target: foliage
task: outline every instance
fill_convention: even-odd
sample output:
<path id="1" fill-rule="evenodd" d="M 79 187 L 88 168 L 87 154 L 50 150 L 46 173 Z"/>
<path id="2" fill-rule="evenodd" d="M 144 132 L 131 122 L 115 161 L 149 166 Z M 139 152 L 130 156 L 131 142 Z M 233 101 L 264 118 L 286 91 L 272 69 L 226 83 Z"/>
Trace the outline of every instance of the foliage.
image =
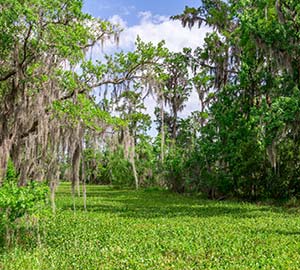
<path id="1" fill-rule="evenodd" d="M 184 26 L 192 27 L 198 23 L 209 25 L 212 30 L 206 37 L 203 46 L 195 50 L 185 49 L 184 52 L 189 59 L 193 75 L 192 81 L 198 93 L 202 109 L 198 118 L 199 128 L 194 136 L 192 151 L 190 152 L 187 167 L 192 172 L 190 178 L 200 190 L 211 197 L 236 196 L 254 199 L 262 197 L 284 198 L 298 195 L 299 146 L 299 62 L 294 58 L 300 55 L 295 45 L 299 37 L 299 20 L 293 11 L 298 6 L 295 0 L 284 4 L 279 1 L 215 1 L 207 0 L 198 8 L 187 7 L 183 13 L 172 18 L 180 20 Z M 206 118 L 201 120 L 201 115 Z"/>
<path id="2" fill-rule="evenodd" d="M 7 184 L 8 183 L 12 184 L 17 182 L 17 178 L 18 178 L 17 174 L 13 161 L 10 159 L 9 158 L 7 168 L 5 180 Z"/>
<path id="3" fill-rule="evenodd" d="M 87 186 L 88 204 L 88 212 L 83 211 L 83 206 L 80 198 L 76 198 L 76 203 L 79 207 L 75 214 L 72 210 L 72 199 L 69 193 L 69 184 L 64 184 L 60 187 L 57 198 L 59 211 L 56 216 L 44 222 L 45 233 L 41 236 L 41 246 L 32 248 L 26 251 L 19 246 L 10 251 L 2 251 L 0 258 L 1 268 L 5 270 L 20 269 L 80 269 L 84 268 L 93 269 L 215 269 L 297 269 L 300 257 L 299 250 L 299 228 L 300 220 L 298 210 L 280 208 L 246 203 L 202 200 L 200 197 L 180 195 L 160 190 L 140 190 L 116 189 L 105 186 Z"/>
<path id="4" fill-rule="evenodd" d="M 18 219 L 28 214 L 28 215 L 36 213 L 44 206 L 47 201 L 47 197 L 48 189 L 44 184 L 39 184 L 32 182 L 27 186 L 23 187 L 19 187 L 16 183 L 10 182 L 12 183 L 5 183 L 0 189 L 0 202 L 1 216 L 1 220 L 10 224 L 14 222 Z"/>
<path id="5" fill-rule="evenodd" d="M 87 262 L 87 266 L 111 269 L 180 269 L 188 267 L 192 269 L 221 269 L 232 268 L 287 268 L 289 257 L 299 259 L 295 243 L 290 243 L 289 231 L 282 231 L 280 224 L 295 231 L 298 219 L 276 210 L 248 205 L 200 201 L 196 198 L 182 197 L 157 189 L 157 193 L 139 191 L 124 193 L 120 187 L 140 187 L 165 188 L 180 193 L 199 192 L 209 198 L 217 200 L 234 197 L 253 200 L 272 198 L 277 200 L 290 199 L 289 206 L 296 205 L 300 192 L 300 65 L 299 56 L 300 32 L 299 5 L 296 0 L 283 1 L 267 0 L 203 0 L 199 8 L 186 7 L 183 13 L 172 17 L 189 28 L 206 25 L 210 27 L 202 46 L 195 49 L 185 48 L 180 52 L 169 52 L 163 40 L 156 45 L 144 42 L 138 37 L 133 51 L 104 56 L 104 61 L 88 59 L 87 54 L 95 44 L 114 37 L 117 42 L 120 28 L 82 12 L 83 1 L 38 0 L 0 2 L 0 25 L 3 30 L 0 34 L 0 195 L 1 225 L 12 226 L 28 215 L 37 214 L 46 201 L 47 188 L 36 183 L 47 180 L 50 184 L 52 205 L 55 210 L 54 195 L 60 179 L 71 180 L 74 206 L 76 186 L 80 196 L 79 181 L 83 184 L 84 209 L 87 203 L 85 183 L 118 185 L 119 190 L 93 187 L 96 194 L 88 204 L 96 212 L 84 214 L 79 210 L 78 216 L 65 208 L 54 220 L 45 224 L 49 230 L 44 240 L 47 245 L 38 254 L 44 268 L 80 268 L 78 261 Z M 186 117 L 180 116 L 193 92 L 198 96 L 199 108 Z M 272 253 L 272 247 L 280 244 L 280 237 L 293 247 L 281 255 Z M 155 103 L 155 118 L 146 110 L 150 100 Z M 270 233 L 262 224 L 273 225 L 276 218 L 279 227 Z M 60 204 L 67 209 L 70 198 L 61 196 Z M 160 226 L 165 223 L 176 227 L 173 231 Z M 24 257 L 13 257 L 25 267 Z M 248 221 L 243 225 L 244 217 L 252 217 L 256 223 Z M 67 260 L 56 250 L 61 245 Z M 154 122 L 159 133 L 151 136 Z M 243 232 L 233 235 L 229 227 Z M 61 236 L 54 235 L 54 228 L 61 231 Z M 98 200 L 98 191 L 106 200 Z M 207 231 L 197 231 L 199 225 Z M 77 261 L 73 266 L 68 265 L 73 260 Z M 293 223 L 288 224 L 281 215 Z"/>
<path id="6" fill-rule="evenodd" d="M 183 150 L 180 148 L 171 147 L 173 148 L 170 148 L 166 156 L 166 158 L 164 164 L 164 168 L 163 168 L 165 173 L 164 175 L 167 183 L 171 190 L 181 193 L 184 192 L 185 188 L 185 172 L 186 172 L 184 167 L 185 165 L 185 158 Z"/>
<path id="7" fill-rule="evenodd" d="M 35 182 L 31 182 L 25 186 L 18 186 L 18 180 L 15 168 L 13 162 L 9 160 L 8 168 L 4 184 L 0 188 L 0 223 L 2 228 L 0 231 L 2 239 L 6 233 L 6 244 L 8 245 L 12 244 L 8 240 L 13 232 L 15 228 L 18 228 L 18 221 L 26 216 L 28 218 L 32 215 L 39 217 L 46 208 L 48 200 L 48 187 L 44 184 L 39 184 Z"/>
<path id="8" fill-rule="evenodd" d="M 129 162 L 125 157 L 124 159 L 124 150 L 120 147 L 115 151 L 111 153 L 108 153 L 108 157 L 106 167 L 104 173 L 106 179 L 109 179 L 110 183 L 115 185 L 118 186 L 128 186 L 133 185 L 134 179 L 133 181 L 133 176 L 130 163 Z"/>
<path id="9" fill-rule="evenodd" d="M 170 52 L 163 41 L 156 45 L 143 42 L 138 36 L 135 50 L 104 57 L 105 61 L 88 59 L 87 52 L 97 43 L 113 37 L 118 40 L 118 27 L 82 12 L 82 1 L 39 0 L 17 1 L 0 1 L 0 42 L 0 231 L 7 234 L 30 216 L 37 216 L 46 204 L 48 188 L 37 182 L 49 179 L 52 205 L 55 210 L 54 195 L 60 178 L 72 181 L 72 197 L 67 195 L 67 185 L 62 185 L 59 195 L 57 215 L 38 222 L 44 230 L 37 249 L 27 231 L 17 231 L 24 239 L 27 249 L 17 246 L 12 250 L 2 249 L 0 253 L 0 269 L 289 269 L 298 269 L 300 257 L 298 239 L 299 219 L 296 206 L 300 195 L 300 34 L 299 3 L 295 0 L 284 1 L 266 0 L 203 0 L 199 8 L 189 7 L 172 19 L 181 20 L 183 27 L 210 26 L 210 31 L 206 36 L 202 46 L 195 49 L 186 48 L 181 52 Z M 258 201 L 262 199 L 287 199 L 287 209 L 221 200 L 232 197 Z M 199 109 L 183 119 L 180 114 L 192 96 L 192 90 L 199 96 Z M 146 112 L 150 96 L 155 105 L 155 120 L 158 136 L 149 136 L 153 118 Z M 75 195 L 75 186 L 80 196 L 79 180 L 83 183 L 83 200 Z M 215 201 L 208 201 L 190 193 L 199 193 Z M 86 182 L 111 186 L 89 186 L 86 194 Z M 149 189 L 131 191 L 133 185 Z"/>

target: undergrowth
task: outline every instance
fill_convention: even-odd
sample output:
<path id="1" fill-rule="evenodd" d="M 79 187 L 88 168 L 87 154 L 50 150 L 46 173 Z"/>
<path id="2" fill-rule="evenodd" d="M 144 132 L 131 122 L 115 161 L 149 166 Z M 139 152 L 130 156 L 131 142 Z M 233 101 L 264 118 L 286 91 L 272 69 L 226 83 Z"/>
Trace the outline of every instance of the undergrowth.
<path id="1" fill-rule="evenodd" d="M 41 225 L 42 230 L 40 244 L 29 247 L 20 245 L 12 249 L 1 250 L 0 257 L 0 269 L 110 269 L 247 269 L 299 269 L 300 261 L 300 217 L 296 211 L 290 213 L 287 209 L 271 206 L 237 202 L 215 201 L 209 201 L 192 196 L 184 196 L 161 190 L 143 190 L 137 191 L 126 189 L 116 189 L 106 186 L 88 186 L 88 212 L 84 211 L 82 198 L 76 198 L 76 212 L 72 212 L 72 199 L 70 195 L 70 187 L 64 183 L 59 189 L 57 198 L 58 212 L 55 217 L 44 220 Z"/>

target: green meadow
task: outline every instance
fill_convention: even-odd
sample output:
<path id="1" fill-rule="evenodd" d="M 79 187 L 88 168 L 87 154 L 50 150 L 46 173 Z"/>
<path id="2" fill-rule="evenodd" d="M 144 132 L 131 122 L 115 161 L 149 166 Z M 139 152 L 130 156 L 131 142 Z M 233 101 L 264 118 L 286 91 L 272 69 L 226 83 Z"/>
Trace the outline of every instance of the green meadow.
<path id="1" fill-rule="evenodd" d="M 73 211 L 73 202 L 68 185 L 64 184 L 59 188 L 57 199 L 57 214 L 43 219 L 40 223 L 40 240 L 35 233 L 27 232 L 15 247 L 2 249 L 0 255 L 0 270 L 15 269 L 125 269 L 299 269 L 300 261 L 300 217 L 296 210 L 289 210 L 282 208 L 246 203 L 202 200 L 200 197 L 174 194 L 167 191 L 148 189 L 139 191 L 123 189 L 118 189 L 106 186 L 88 186 L 88 210 L 84 212 L 82 198 L 76 198 L 76 212 Z"/>

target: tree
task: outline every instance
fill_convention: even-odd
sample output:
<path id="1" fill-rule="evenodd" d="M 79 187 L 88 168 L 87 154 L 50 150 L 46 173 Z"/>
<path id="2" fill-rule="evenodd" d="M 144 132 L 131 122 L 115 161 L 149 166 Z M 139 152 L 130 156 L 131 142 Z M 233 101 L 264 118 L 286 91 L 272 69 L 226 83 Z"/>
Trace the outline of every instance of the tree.
<path id="1" fill-rule="evenodd" d="M 296 187 L 298 179 L 295 174 L 298 170 L 299 163 L 298 156 L 295 151 L 299 142 L 298 130 L 297 126 L 299 114 L 297 109 L 299 88 L 299 52 L 297 47 L 299 22 L 296 12 L 298 6 L 297 1 L 281 2 L 283 1 L 216 1 L 206 0 L 200 8 L 186 8 L 183 14 L 172 17 L 182 21 L 183 26 L 193 27 L 196 23 L 199 27 L 204 23 L 210 26 L 212 31 L 206 38 L 203 48 L 197 50 L 193 53 L 189 50 L 185 51 L 189 58 L 194 75 L 193 81 L 198 90 L 199 96 L 202 106 L 206 105 L 207 119 L 202 126 L 199 139 L 200 153 L 204 151 L 203 157 L 206 161 L 203 170 L 216 179 L 214 182 L 215 188 L 226 193 L 249 197 L 265 196 L 282 197 L 290 195 L 290 186 Z M 289 156 L 296 166 L 292 169 L 288 164 L 292 162 L 282 157 Z M 227 189 L 220 188 L 227 184 Z M 294 177 L 297 181 L 290 180 Z"/>
<path id="2" fill-rule="evenodd" d="M 51 166 L 58 161 L 58 156 L 54 154 L 51 160 L 46 160 L 48 150 L 56 154 L 59 144 L 59 139 L 62 135 L 59 123 L 51 118 L 51 103 L 55 101 L 76 98 L 76 93 L 85 91 L 87 85 L 75 71 L 72 67 L 84 61 L 85 51 L 99 40 L 103 40 L 116 33 L 114 26 L 107 22 L 95 19 L 81 11 L 82 1 L 43 1 L 35 0 L 25 1 L 4 1 L 1 5 L 1 29 L 5 29 L 0 35 L 1 44 L 0 97 L 0 185 L 3 181 L 9 155 L 14 159 L 17 169 L 21 171 L 20 182 L 24 186 L 28 177 L 42 180 L 48 172 L 49 179 L 56 174 L 49 175 L 50 170 L 57 171 Z M 45 168 L 47 163 L 53 168 Z"/>
<path id="3" fill-rule="evenodd" d="M 184 109 L 185 105 L 185 101 L 187 101 L 191 91 L 190 81 L 188 75 L 188 58 L 186 58 L 184 54 L 180 53 L 170 53 L 166 58 L 163 64 L 164 68 L 165 68 L 163 78 L 164 85 L 165 87 L 163 91 L 164 99 L 165 103 L 169 105 L 172 118 L 172 129 L 171 137 L 174 141 L 177 135 L 177 131 L 178 113 Z"/>

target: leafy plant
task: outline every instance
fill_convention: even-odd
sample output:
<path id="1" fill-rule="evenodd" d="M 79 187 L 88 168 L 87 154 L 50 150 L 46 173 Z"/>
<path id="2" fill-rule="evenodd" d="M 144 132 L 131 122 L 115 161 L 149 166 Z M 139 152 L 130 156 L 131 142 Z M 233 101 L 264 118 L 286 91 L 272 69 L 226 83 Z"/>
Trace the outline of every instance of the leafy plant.
<path id="1" fill-rule="evenodd" d="M 10 238 L 18 224 L 18 220 L 19 220 L 27 216 L 34 215 L 38 216 L 45 207 L 47 203 L 48 199 L 48 188 L 45 184 L 41 183 L 37 183 L 32 181 L 25 186 L 18 186 L 18 180 L 15 168 L 12 161 L 9 160 L 7 172 L 6 177 L 4 184 L 0 188 L 0 223 L 2 228 L 7 231 L 1 230 L 2 236 L 5 232 L 6 236 L 6 240 L 8 245 L 10 244 Z"/>

